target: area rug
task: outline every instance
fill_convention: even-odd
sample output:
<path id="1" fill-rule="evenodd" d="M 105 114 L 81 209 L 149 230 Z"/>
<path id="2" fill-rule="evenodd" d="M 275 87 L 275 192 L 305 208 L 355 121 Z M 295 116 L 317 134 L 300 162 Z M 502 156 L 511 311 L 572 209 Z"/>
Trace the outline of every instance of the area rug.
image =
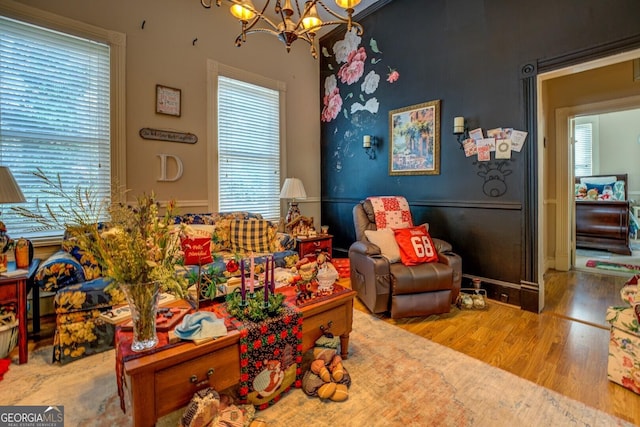
<path id="1" fill-rule="evenodd" d="M 626 422 L 445 347 L 414 335 L 361 312 L 354 311 L 353 331 L 351 335 L 349 358 L 343 362 L 352 379 L 348 400 L 342 402 L 322 401 L 316 397 L 308 397 L 299 389 L 294 389 L 273 406 L 256 414 L 268 422 L 268 426 L 431 426 L 632 426 Z M 66 426 L 131 426 L 131 419 L 120 410 L 116 389 L 113 351 L 97 354 L 63 366 L 50 365 L 51 347 L 46 347 L 31 353 L 28 364 L 12 364 L 0 386 L 0 405 L 64 405 Z M 181 410 L 161 418 L 157 426 L 177 426 Z"/>
<path id="2" fill-rule="evenodd" d="M 640 273 L 640 265 L 634 265 L 630 264 L 618 263 L 607 261 L 589 259 L 586 263 L 586 267 L 588 267 L 600 269 L 620 272 L 631 273 L 631 274 Z"/>

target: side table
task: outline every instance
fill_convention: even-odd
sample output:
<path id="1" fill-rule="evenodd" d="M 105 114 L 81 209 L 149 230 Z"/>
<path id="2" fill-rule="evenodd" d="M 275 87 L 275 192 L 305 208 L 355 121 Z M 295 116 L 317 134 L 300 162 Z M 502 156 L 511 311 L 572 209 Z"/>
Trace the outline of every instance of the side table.
<path id="1" fill-rule="evenodd" d="M 13 303 L 17 304 L 18 318 L 19 323 L 18 330 L 19 364 L 27 363 L 28 359 L 27 332 L 27 281 L 31 279 L 40 263 L 40 259 L 33 259 L 26 273 L 18 275 L 10 276 L 11 272 L 16 270 L 15 262 L 9 262 L 7 272 L 8 276 L 0 275 L 0 304 Z"/>
<path id="2" fill-rule="evenodd" d="M 307 255 L 314 255 L 318 252 L 326 252 L 331 259 L 332 255 L 332 235 L 327 234 L 323 235 L 318 235 L 314 237 L 304 238 L 300 237 L 296 238 L 298 255 L 300 259 L 304 258 Z"/>

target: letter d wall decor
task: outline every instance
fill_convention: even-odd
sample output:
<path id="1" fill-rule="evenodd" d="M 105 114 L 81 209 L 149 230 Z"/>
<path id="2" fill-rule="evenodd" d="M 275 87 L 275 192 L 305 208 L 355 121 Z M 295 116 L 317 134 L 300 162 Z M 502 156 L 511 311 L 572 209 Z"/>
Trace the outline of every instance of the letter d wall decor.
<path id="1" fill-rule="evenodd" d="M 183 173 L 183 164 L 180 158 L 174 155 L 168 154 L 156 154 L 160 159 L 160 175 L 157 180 L 161 182 L 173 182 L 178 180 L 182 177 Z M 175 175 L 172 177 L 167 177 L 167 158 L 171 158 L 175 161 L 177 168 Z"/>

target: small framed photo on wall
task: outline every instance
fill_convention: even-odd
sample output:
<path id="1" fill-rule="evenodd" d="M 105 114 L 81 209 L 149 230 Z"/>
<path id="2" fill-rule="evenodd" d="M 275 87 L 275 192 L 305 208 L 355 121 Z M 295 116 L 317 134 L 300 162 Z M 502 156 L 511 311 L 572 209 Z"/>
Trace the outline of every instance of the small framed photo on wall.
<path id="1" fill-rule="evenodd" d="M 156 85 L 156 113 L 170 115 L 180 117 L 181 115 L 181 90 L 161 85 Z"/>

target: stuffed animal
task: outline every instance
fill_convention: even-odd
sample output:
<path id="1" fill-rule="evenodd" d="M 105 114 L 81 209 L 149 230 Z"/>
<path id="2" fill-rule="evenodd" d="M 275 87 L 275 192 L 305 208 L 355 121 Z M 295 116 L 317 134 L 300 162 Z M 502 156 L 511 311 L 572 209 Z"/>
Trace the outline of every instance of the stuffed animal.
<path id="1" fill-rule="evenodd" d="M 351 383 L 350 377 L 342 362 L 342 358 L 337 353 L 337 349 L 339 342 L 339 337 L 336 337 L 324 335 L 317 340 L 313 349 L 305 355 L 308 365 L 302 380 L 302 388 L 305 393 L 310 396 L 316 396 L 323 400 L 340 401 L 345 401 L 348 397 L 348 388 Z"/>
<path id="2" fill-rule="evenodd" d="M 593 200 L 597 200 L 598 198 L 598 190 L 594 188 L 587 190 L 587 198 Z"/>

